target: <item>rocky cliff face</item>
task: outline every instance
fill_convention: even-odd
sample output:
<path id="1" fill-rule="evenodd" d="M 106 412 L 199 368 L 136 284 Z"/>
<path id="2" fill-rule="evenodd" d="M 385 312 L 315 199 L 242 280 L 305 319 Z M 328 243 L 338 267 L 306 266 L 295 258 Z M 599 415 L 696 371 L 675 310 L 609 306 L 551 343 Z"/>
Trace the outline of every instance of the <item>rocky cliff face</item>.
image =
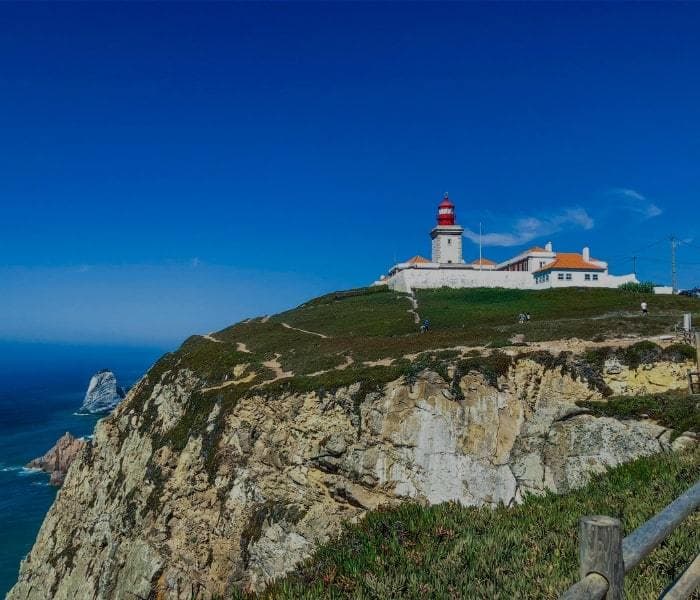
<path id="1" fill-rule="evenodd" d="M 22 565 L 19 580 L 9 595 L 9 599 L 82 598 L 119 599 L 139 597 L 179 599 L 222 597 L 234 586 L 258 590 L 312 552 L 316 546 L 338 532 L 342 522 L 356 519 L 379 505 L 410 499 L 431 504 L 451 500 L 469 504 L 517 503 L 525 493 L 562 492 L 585 483 L 592 474 L 630 459 L 669 449 L 670 432 L 650 422 L 621 421 L 587 414 L 574 401 L 600 397 L 584 382 L 525 358 L 489 384 L 476 370 L 457 377 L 454 386 L 430 369 L 372 390 L 360 383 L 333 392 L 271 393 L 255 388 L 234 401 L 224 394 L 201 396 L 204 384 L 191 370 L 165 371 L 153 369 L 118 408 L 98 425 L 94 441 L 83 448 L 46 518 L 32 551 Z"/>
<path id="2" fill-rule="evenodd" d="M 84 439 L 76 438 L 67 431 L 46 454 L 41 457 L 35 459 L 26 465 L 29 468 L 40 469 L 50 474 L 50 484 L 58 486 L 62 485 L 69 467 L 84 447 L 86 443 Z"/>
<path id="3" fill-rule="evenodd" d="M 125 396 L 124 390 L 118 384 L 115 375 L 110 371 L 105 369 L 98 372 L 92 376 L 82 405 L 80 410 L 83 412 L 94 413 L 105 413 L 114 409 Z"/>

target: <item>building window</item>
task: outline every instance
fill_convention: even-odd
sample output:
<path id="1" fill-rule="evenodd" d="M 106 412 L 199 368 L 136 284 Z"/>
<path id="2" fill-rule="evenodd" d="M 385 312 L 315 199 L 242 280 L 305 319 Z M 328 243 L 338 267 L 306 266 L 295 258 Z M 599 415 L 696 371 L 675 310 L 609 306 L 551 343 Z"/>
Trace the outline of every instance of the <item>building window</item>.
<path id="1" fill-rule="evenodd" d="M 450 244 L 451 246 L 451 239 L 448 238 L 447 242 L 449 246 Z"/>
<path id="2" fill-rule="evenodd" d="M 570 273 L 566 273 L 566 280 L 572 280 L 572 274 Z"/>
<path id="3" fill-rule="evenodd" d="M 584 276 L 584 278 L 586 281 L 590 281 L 591 277 L 592 276 L 588 273 L 587 272 Z"/>
<path id="4" fill-rule="evenodd" d="M 593 280 L 597 281 L 598 279 L 598 274 L 593 274 Z"/>
<path id="5" fill-rule="evenodd" d="M 558 276 L 558 280 L 564 280 L 564 275 L 563 273 L 559 273 Z"/>
<path id="6" fill-rule="evenodd" d="M 539 264 L 540 268 L 544 267 L 545 263 L 545 261 L 540 261 Z"/>

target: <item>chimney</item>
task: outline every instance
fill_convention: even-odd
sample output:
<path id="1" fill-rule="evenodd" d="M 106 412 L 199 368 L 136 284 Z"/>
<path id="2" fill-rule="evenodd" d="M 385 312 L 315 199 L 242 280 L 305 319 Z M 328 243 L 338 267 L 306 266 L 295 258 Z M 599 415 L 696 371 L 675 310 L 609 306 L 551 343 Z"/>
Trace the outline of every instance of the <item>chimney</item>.
<path id="1" fill-rule="evenodd" d="M 550 241 L 548 242 L 547 242 L 545 246 L 545 250 L 548 252 L 552 252 L 552 242 Z"/>
<path id="2" fill-rule="evenodd" d="M 590 251 L 589 247 L 584 247 L 582 253 L 583 260 L 586 262 L 589 262 L 590 260 Z"/>

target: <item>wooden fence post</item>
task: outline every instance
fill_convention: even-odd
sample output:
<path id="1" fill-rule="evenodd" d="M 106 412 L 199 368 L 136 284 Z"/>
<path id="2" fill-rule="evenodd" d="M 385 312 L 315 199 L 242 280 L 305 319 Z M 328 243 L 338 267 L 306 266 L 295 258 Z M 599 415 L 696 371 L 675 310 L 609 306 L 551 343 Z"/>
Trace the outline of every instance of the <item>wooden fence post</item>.
<path id="1" fill-rule="evenodd" d="M 622 549 L 622 537 L 621 522 L 617 519 L 605 516 L 590 516 L 581 518 L 580 525 L 579 552 L 581 579 L 592 573 L 597 573 L 603 576 L 608 582 L 608 592 L 605 596 L 606 600 L 621 600 L 623 596 L 624 568 Z"/>

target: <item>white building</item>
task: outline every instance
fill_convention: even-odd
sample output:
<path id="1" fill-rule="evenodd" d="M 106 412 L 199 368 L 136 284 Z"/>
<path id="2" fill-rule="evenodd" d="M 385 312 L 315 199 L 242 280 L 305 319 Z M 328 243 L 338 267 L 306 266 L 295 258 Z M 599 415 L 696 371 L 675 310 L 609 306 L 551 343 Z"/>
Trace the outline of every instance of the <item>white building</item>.
<path id="1" fill-rule="evenodd" d="M 526 289 L 541 289 L 572 286 L 581 287 L 617 287 L 624 283 L 638 281 L 634 275 L 613 276 L 608 273 L 608 263 L 591 257 L 589 248 L 585 247 L 581 253 L 571 253 L 555 252 L 550 241 L 543 247 L 536 246 L 498 264 L 486 258 L 481 258 L 465 263 L 462 252 L 463 228 L 456 224 L 455 206 L 446 195 L 438 207 L 437 224 L 430 232 L 432 243 L 432 260 L 417 255 L 407 261 L 394 265 L 386 276 L 382 276 L 375 284 L 387 284 L 390 288 L 406 292 L 416 288 L 439 288 L 496 287 Z"/>

